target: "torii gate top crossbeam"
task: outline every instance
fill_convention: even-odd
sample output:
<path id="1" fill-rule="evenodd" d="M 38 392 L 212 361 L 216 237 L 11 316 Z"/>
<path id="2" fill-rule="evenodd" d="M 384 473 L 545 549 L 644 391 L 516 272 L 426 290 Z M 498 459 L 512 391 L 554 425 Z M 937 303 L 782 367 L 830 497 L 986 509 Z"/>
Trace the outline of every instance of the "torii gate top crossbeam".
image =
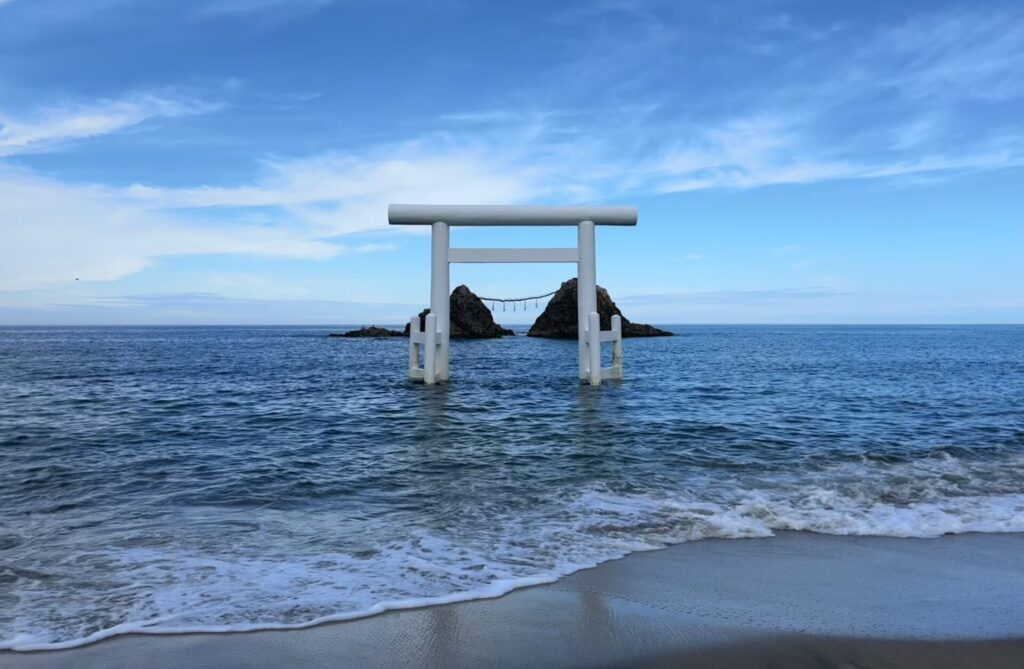
<path id="1" fill-rule="evenodd" d="M 485 205 L 428 205 L 390 204 L 388 210 L 389 223 L 393 225 L 430 225 L 437 222 L 443 222 L 452 226 L 574 226 L 583 221 L 590 221 L 597 225 L 634 226 L 637 222 L 637 211 L 635 207 L 617 206 L 549 207 L 543 206 Z"/>

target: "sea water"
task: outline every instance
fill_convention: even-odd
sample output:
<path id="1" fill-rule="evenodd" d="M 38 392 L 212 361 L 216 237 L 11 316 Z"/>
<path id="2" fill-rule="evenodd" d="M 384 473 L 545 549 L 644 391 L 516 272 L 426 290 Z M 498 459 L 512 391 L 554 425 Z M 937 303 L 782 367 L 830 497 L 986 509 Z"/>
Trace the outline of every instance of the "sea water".
<path id="1" fill-rule="evenodd" d="M 523 338 L 451 342 L 451 383 L 429 387 L 406 380 L 407 340 L 328 339 L 327 328 L 6 328 L 0 337 L 0 648 L 31 649 L 71 646 L 126 631 L 242 630 L 299 626 L 408 606 L 498 595 L 518 586 L 541 583 L 628 553 L 711 537 L 758 537 L 789 529 L 843 535 L 934 537 L 947 533 L 1024 531 L 1024 326 L 822 327 L 674 327 L 675 337 L 625 341 L 625 380 L 593 388 L 577 383 L 577 342 Z"/>

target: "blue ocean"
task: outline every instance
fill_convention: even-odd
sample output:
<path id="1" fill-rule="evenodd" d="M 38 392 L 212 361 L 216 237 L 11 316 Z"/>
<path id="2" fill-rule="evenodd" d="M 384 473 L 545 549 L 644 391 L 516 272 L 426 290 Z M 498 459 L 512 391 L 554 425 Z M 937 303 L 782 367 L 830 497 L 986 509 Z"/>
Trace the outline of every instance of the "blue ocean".
<path id="1" fill-rule="evenodd" d="M 745 539 L 790 529 L 841 535 L 934 537 L 952 532 L 1024 532 L 1024 326 L 687 326 L 671 328 L 675 337 L 625 340 L 625 380 L 594 389 L 577 382 L 576 342 L 525 338 L 451 342 L 452 382 L 429 387 L 406 380 L 407 341 L 328 338 L 329 328 L 4 328 L 0 337 L 0 649 L 66 647 L 127 631 L 241 630 L 301 626 L 411 606 L 498 595 L 516 587 L 545 582 L 629 553 L 710 537 Z"/>

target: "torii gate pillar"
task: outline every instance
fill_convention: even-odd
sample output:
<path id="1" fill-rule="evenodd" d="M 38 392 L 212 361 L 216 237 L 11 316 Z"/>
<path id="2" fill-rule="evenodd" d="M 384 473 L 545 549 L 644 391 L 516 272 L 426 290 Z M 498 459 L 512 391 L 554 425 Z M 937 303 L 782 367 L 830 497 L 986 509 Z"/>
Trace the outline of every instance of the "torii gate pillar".
<path id="1" fill-rule="evenodd" d="M 636 225 L 637 213 L 633 207 L 544 207 L 453 205 L 389 205 L 389 223 L 395 225 L 431 225 L 432 232 L 430 313 L 421 329 L 418 316 L 410 320 L 409 376 L 430 384 L 449 379 L 450 293 L 449 265 L 453 262 L 575 262 L 578 267 L 578 370 L 580 379 L 596 386 L 605 378 L 622 378 L 621 318 L 613 315 L 610 331 L 601 332 L 597 310 L 595 235 L 595 225 Z M 578 232 L 577 248 L 503 249 L 450 248 L 450 225 L 479 226 L 531 226 L 576 225 Z M 613 364 L 611 368 L 601 369 L 601 342 L 613 343 Z M 420 347 L 423 347 L 423 367 L 419 367 Z"/>
<path id="2" fill-rule="evenodd" d="M 437 315 L 438 331 L 438 349 L 436 374 L 437 380 L 448 380 L 449 376 L 450 303 L 449 297 L 450 289 L 450 276 L 449 259 L 450 239 L 448 223 L 439 221 L 432 224 L 430 313 Z"/>
<path id="3" fill-rule="evenodd" d="M 589 314 L 597 311 L 596 280 L 596 252 L 595 227 L 593 221 L 585 220 L 578 223 L 578 255 L 577 290 L 579 378 L 591 380 L 589 370 L 596 367 L 600 371 L 600 347 L 595 347 L 597 358 L 596 366 L 588 353 L 589 343 L 584 334 L 589 328 Z M 599 376 L 596 384 L 600 384 Z"/>

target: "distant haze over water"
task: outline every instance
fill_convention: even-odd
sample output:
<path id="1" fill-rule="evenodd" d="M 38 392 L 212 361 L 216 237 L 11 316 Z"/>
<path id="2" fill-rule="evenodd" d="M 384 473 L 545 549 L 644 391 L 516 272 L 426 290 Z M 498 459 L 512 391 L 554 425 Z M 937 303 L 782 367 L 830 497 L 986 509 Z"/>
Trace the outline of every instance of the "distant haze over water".
<path id="1" fill-rule="evenodd" d="M 1024 531 L 1024 326 L 694 326 L 674 328 L 677 337 L 625 342 L 626 381 L 595 389 L 577 384 L 575 342 L 516 338 L 452 342 L 452 383 L 428 388 L 405 380 L 406 340 L 330 340 L 324 328 L 0 328 L 0 619 L 0 648 L 62 647 L 127 631 L 229 630 L 297 626 L 397 607 L 500 594 L 516 586 L 544 582 L 630 552 L 709 537 L 754 537 L 788 529 L 834 534 L 933 537 L 946 533 Z"/>

